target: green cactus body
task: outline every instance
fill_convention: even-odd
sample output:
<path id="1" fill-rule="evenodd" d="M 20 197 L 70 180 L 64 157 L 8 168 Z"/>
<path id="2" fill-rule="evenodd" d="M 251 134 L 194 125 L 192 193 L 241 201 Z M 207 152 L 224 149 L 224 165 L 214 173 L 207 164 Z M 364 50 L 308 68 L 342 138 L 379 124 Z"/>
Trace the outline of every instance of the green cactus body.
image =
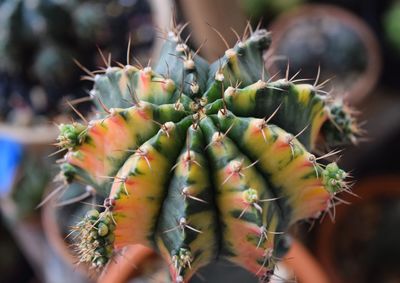
<path id="1" fill-rule="evenodd" d="M 291 133 L 299 133 L 305 126 L 310 125 L 303 134 L 298 138 L 302 143 L 309 148 L 313 148 L 317 138 L 318 133 L 322 125 L 327 119 L 325 107 L 324 98 L 316 94 L 316 91 L 312 85 L 297 85 L 285 80 L 280 80 L 270 83 L 259 81 L 242 89 L 229 88 L 225 91 L 224 96 L 228 108 L 236 115 L 244 117 L 250 117 L 263 118 L 272 114 L 278 107 L 280 108 L 271 122 L 278 124 L 287 131 Z"/>
<path id="2" fill-rule="evenodd" d="M 244 153 L 258 162 L 260 172 L 267 176 L 271 185 L 271 189 L 275 196 L 286 197 L 277 200 L 286 213 L 286 217 L 291 224 L 301 219 L 307 218 L 315 214 L 324 209 L 329 198 L 329 194 L 324 187 L 321 180 L 318 176 L 321 175 L 321 169 L 313 163 L 312 156 L 299 141 L 290 134 L 275 125 L 267 125 L 264 119 L 244 118 L 240 118 L 236 117 L 232 115 L 220 115 L 221 119 L 216 118 L 222 130 L 227 131 L 231 125 L 234 125 L 229 133 L 233 140 L 236 140 L 238 144 L 242 149 Z"/>
<path id="3" fill-rule="evenodd" d="M 236 263 L 245 267 L 254 273 L 265 274 L 267 266 L 262 266 L 265 249 L 272 248 L 274 236 L 280 216 L 280 212 L 263 177 L 252 163 L 237 147 L 230 138 L 221 136 L 211 119 L 206 118 L 201 121 L 201 128 L 205 132 L 209 146 L 207 152 L 213 165 L 213 178 L 215 186 L 216 202 L 220 214 L 222 241 L 221 254 Z M 270 229 L 272 234 L 268 235 Z"/>
<path id="4" fill-rule="evenodd" d="M 187 282 L 199 268 L 219 258 L 223 257 L 245 268 L 260 278 L 270 275 L 276 259 L 284 255 L 287 247 L 282 244 L 289 226 L 302 219 L 312 218 L 329 209 L 335 194 L 347 189 L 345 172 L 333 163 L 327 166 L 318 163 L 319 158 L 310 153 L 315 147 L 319 136 L 334 136 L 336 141 L 348 141 L 348 135 L 339 128 L 347 123 L 337 123 L 338 119 L 352 119 L 349 113 L 336 117 L 342 112 L 332 109 L 337 106 L 324 97 L 311 85 L 297 85 L 284 78 L 273 82 L 260 80 L 263 69 L 262 54 L 269 47 L 270 37 L 265 30 L 257 30 L 225 52 L 224 57 L 210 65 L 189 49 L 178 36 L 178 31 L 170 32 L 159 61 L 155 69 L 124 66 L 107 68 L 104 74 L 94 76 L 94 87 L 91 93 L 101 111 L 107 111 L 99 120 L 92 121 L 86 126 L 82 124 L 62 125 L 59 145 L 69 150 L 62 168 L 66 181 L 83 180 L 94 187 L 106 198 L 104 216 L 111 220 L 99 226 L 103 217 L 97 216 L 97 237 L 112 237 L 96 248 L 105 248 L 84 258 L 80 246 L 86 251 L 92 247 L 91 227 L 84 218 L 76 228 L 85 230 L 84 237 L 80 236 L 77 245 L 81 261 L 92 263 L 97 268 L 110 259 L 110 246 L 117 250 L 131 244 L 147 245 L 159 251 L 169 264 L 173 282 Z"/>
<path id="5" fill-rule="evenodd" d="M 174 279 L 180 276 L 187 278 L 191 276 L 195 270 L 186 268 L 179 260 L 179 253 L 185 250 L 192 260 L 189 265 L 193 266 L 200 267 L 215 259 L 218 251 L 218 239 L 215 233 L 219 226 L 216 216 L 212 187 L 209 172 L 209 166 L 208 159 L 204 151 L 204 147 L 206 146 L 204 137 L 200 128 L 191 126 L 188 130 L 187 134 L 186 143 L 179 157 L 176 161 L 175 167 L 173 175 L 159 220 L 156 243 L 161 252 L 171 265 L 171 273 Z M 178 272 L 181 267 L 182 272 Z"/>
<path id="6" fill-rule="evenodd" d="M 169 174 L 175 161 L 178 157 L 181 146 L 185 139 L 185 132 L 192 122 L 186 119 L 176 124 L 169 122 L 165 123 L 162 129 L 152 138 L 140 146 L 135 154 L 129 157 L 116 176 L 116 180 L 121 180 L 120 182 L 115 181 L 111 191 L 110 197 L 116 200 L 116 204 L 114 208 L 114 217 L 119 224 L 115 233 L 117 242 L 123 246 L 128 244 L 139 243 L 146 245 L 150 245 L 153 238 L 159 213 L 166 193 L 166 188 L 169 178 Z M 131 223 L 139 223 L 140 230 L 137 230 Z"/>
<path id="7" fill-rule="evenodd" d="M 183 117 L 184 112 L 175 110 L 173 105 L 164 105 L 161 107 L 143 102 L 140 107 L 133 107 L 126 109 L 111 109 L 109 118 L 91 121 L 86 131 L 81 133 L 81 142 L 79 146 L 75 146 L 76 150 L 70 151 L 65 157 L 69 164 L 79 167 L 87 172 L 84 178 L 95 186 L 101 189 L 110 181 L 104 177 L 115 175 L 118 169 L 137 146 L 153 136 L 157 132 L 158 128 L 156 123 L 161 123 L 173 120 L 178 120 Z M 62 133 L 59 139 L 60 142 L 69 138 Z"/>

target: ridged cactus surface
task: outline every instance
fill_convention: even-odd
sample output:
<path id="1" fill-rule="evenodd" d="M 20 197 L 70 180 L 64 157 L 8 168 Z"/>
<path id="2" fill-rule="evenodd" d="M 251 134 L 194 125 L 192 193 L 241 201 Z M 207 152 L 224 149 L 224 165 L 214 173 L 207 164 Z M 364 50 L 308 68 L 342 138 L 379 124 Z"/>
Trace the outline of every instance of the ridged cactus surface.
<path id="1" fill-rule="evenodd" d="M 265 281 L 272 276 L 274 265 L 286 253 L 285 234 L 290 226 L 300 220 L 318 217 L 322 213 L 329 213 L 337 199 L 337 193 L 348 189 L 345 179 L 348 175 L 334 163 L 322 165 L 321 158 L 311 153 L 321 139 L 333 145 L 355 140 L 357 133 L 355 122 L 346 108 L 321 92 L 319 84 L 296 84 L 296 80 L 287 78 L 275 80 L 267 75 L 264 69 L 263 54 L 270 44 L 270 34 L 264 30 L 252 31 L 225 52 L 224 56 L 210 65 L 187 46 L 180 37 L 181 29 L 176 28 L 168 34 L 159 60 L 154 68 L 129 65 L 109 66 L 100 74 L 93 75 L 94 85 L 91 95 L 99 110 L 98 118 L 91 121 L 60 126 L 61 133 L 58 142 L 61 147 L 68 150 L 62 165 L 62 174 L 67 182 L 81 181 L 94 188 L 105 199 L 100 212 L 93 209 L 76 226 L 76 247 L 81 261 L 100 269 L 105 266 L 117 251 L 131 244 L 140 244 L 152 247 L 169 263 L 172 282 L 188 282 L 198 269 L 220 258 L 224 258 L 248 270 Z"/>

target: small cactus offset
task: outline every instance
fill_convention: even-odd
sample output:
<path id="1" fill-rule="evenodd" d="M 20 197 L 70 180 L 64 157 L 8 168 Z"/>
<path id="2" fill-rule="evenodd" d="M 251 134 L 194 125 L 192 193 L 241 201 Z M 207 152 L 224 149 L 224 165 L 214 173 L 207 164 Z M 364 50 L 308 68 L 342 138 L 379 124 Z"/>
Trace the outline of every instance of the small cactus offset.
<path id="1" fill-rule="evenodd" d="M 273 275 L 274 264 L 285 255 L 287 249 L 285 234 L 290 226 L 300 220 L 318 217 L 322 213 L 329 213 L 339 199 L 335 194 L 348 190 L 347 174 L 334 163 L 322 163 L 322 159 L 337 152 L 331 152 L 322 157 L 312 154 L 320 140 L 332 145 L 356 141 L 358 130 L 354 119 L 346 107 L 334 101 L 322 91 L 317 79 L 314 84 L 300 84 L 292 78 L 273 80 L 264 70 L 263 54 L 270 44 L 270 33 L 261 29 L 249 32 L 232 47 L 227 49 L 223 57 L 210 65 L 187 46 L 180 36 L 183 26 L 169 32 L 159 60 L 154 68 L 130 65 L 129 57 L 126 65 L 110 66 L 93 75 L 94 86 L 90 94 L 99 111 L 97 120 L 60 126 L 59 147 L 67 150 L 61 174 L 67 182 L 81 181 L 96 189 L 97 195 L 104 197 L 104 204 L 98 204 L 102 211 L 92 210 L 74 227 L 77 237 L 76 247 L 80 262 L 88 263 L 99 269 L 105 266 L 115 252 L 130 244 L 142 244 L 156 249 L 169 264 L 172 282 L 188 282 L 198 269 L 220 258 L 224 258 L 246 269 L 265 281 Z"/>

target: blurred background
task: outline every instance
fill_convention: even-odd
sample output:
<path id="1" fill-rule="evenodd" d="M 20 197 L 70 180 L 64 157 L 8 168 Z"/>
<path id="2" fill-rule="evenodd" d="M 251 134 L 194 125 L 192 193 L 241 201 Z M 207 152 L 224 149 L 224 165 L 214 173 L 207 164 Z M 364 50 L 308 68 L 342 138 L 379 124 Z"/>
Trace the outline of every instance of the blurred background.
<path id="1" fill-rule="evenodd" d="M 54 189 L 53 179 L 57 172 L 55 162 L 60 156 L 50 154 L 56 150 L 53 144 L 58 132 L 55 124 L 70 120 L 75 114 L 66 102 L 70 101 L 82 113 L 89 113 L 91 109 L 90 97 L 91 81 L 77 65 L 74 59 L 90 70 L 104 68 L 108 63 L 125 62 L 129 38 L 132 43 L 132 53 L 143 66 L 149 64 L 149 58 L 157 56 L 162 42 L 160 30 L 168 30 L 173 16 L 180 22 L 191 22 L 182 37 L 190 36 L 188 43 L 195 49 L 207 38 L 200 55 L 211 61 L 223 54 L 225 45 L 208 24 L 222 32 L 231 46 L 236 42 L 237 38 L 231 27 L 241 35 L 249 22 L 253 28 L 260 26 L 272 31 L 272 46 L 265 56 L 265 65 L 271 75 L 284 76 L 288 68 L 291 77 L 301 70 L 298 78 L 315 79 L 320 72 L 320 82 L 327 80 L 325 88 L 359 110 L 358 119 L 367 133 L 359 144 L 346 148 L 339 163 L 354 176 L 354 192 L 360 197 L 343 196 L 351 205 L 338 205 L 334 224 L 328 216 L 314 223 L 299 223 L 292 231 L 294 246 L 290 253 L 293 260 L 283 261 L 278 282 L 293 282 L 294 277 L 299 282 L 400 282 L 400 47 L 400 0 L 195 0 L 0 0 L 0 255 L 0 282 L 95 282 L 94 275 L 83 267 L 77 266 L 64 238 L 74 220 L 63 216 L 76 214 L 74 205 L 58 207 L 48 204 L 36 209 L 45 194 Z M 165 267 L 155 258 L 147 258 L 140 278 L 128 271 L 120 269 L 112 271 L 125 276 L 103 282 L 123 282 L 130 278 L 130 282 L 163 282 Z M 209 282 L 258 282 L 253 277 L 235 268 L 221 264 L 207 269 L 216 275 Z M 78 186 L 73 192 L 79 196 L 85 189 Z M 64 199 L 71 199 L 75 195 L 65 195 Z M 205 282 L 199 277 L 192 282 Z"/>

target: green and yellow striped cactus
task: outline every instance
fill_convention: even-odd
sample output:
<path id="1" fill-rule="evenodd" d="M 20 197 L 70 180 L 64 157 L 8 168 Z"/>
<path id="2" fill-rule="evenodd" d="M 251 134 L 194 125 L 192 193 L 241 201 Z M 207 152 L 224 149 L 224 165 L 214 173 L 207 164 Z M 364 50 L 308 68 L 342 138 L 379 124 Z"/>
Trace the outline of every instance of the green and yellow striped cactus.
<path id="1" fill-rule="evenodd" d="M 271 277 L 275 262 L 285 254 L 287 247 L 284 234 L 290 226 L 300 220 L 314 218 L 331 209 L 339 192 L 349 190 L 346 181 L 347 174 L 334 163 L 323 165 L 320 157 L 311 154 L 322 137 L 331 145 L 355 140 L 357 133 L 355 121 L 344 106 L 334 102 L 321 92 L 317 84 L 296 84 L 294 80 L 265 78 L 263 54 L 270 44 L 270 34 L 264 30 L 252 31 L 225 52 L 222 58 L 210 65 L 188 47 L 180 37 L 181 29 L 175 28 L 168 35 L 156 68 L 129 65 L 129 51 L 127 65 L 107 66 L 102 74 L 85 71 L 93 78 L 94 87 L 90 94 L 99 109 L 97 120 L 60 126 L 59 146 L 68 150 L 61 172 L 67 182 L 79 181 L 91 185 L 104 199 L 103 211 L 90 211 L 75 227 L 78 241 L 76 245 L 81 262 L 90 263 L 96 268 L 104 267 L 116 251 L 132 244 L 142 244 L 156 249 L 170 265 L 172 282 L 188 282 L 200 267 L 220 258 L 225 258 L 266 280 Z"/>

